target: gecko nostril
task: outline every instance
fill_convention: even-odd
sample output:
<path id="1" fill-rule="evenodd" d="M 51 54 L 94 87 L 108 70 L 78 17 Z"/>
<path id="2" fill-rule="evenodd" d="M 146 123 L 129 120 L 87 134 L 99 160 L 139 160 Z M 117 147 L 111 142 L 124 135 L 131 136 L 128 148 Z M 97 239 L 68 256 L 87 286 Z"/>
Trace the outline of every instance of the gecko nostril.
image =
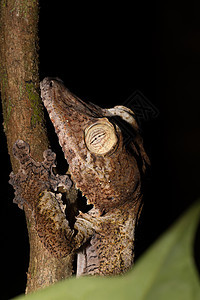
<path id="1" fill-rule="evenodd" d="M 54 81 L 52 79 L 49 84 L 50 87 L 53 87 L 54 83 Z"/>

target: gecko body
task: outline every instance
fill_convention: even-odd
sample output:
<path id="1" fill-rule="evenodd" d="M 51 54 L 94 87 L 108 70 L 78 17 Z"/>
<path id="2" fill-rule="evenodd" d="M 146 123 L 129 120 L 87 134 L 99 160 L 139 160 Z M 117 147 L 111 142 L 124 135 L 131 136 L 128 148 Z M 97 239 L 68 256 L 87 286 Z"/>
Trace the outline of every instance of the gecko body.
<path id="1" fill-rule="evenodd" d="M 92 218 L 94 225 L 94 232 L 80 252 L 78 258 L 77 271 L 78 275 L 87 274 L 100 274 L 104 275 L 119 274 L 128 270 L 133 263 L 134 251 L 134 236 L 135 224 L 140 206 L 142 197 L 141 190 L 141 170 L 138 164 L 138 160 L 141 160 L 143 170 L 149 161 L 144 149 L 138 126 L 133 112 L 129 109 L 122 106 L 118 106 L 111 109 L 103 109 L 91 103 L 86 103 L 74 95 L 64 86 L 63 82 L 58 79 L 45 78 L 41 83 L 41 95 L 44 103 L 57 134 L 66 159 L 69 165 L 69 170 L 73 180 L 78 188 L 86 198 L 88 204 L 93 204 L 93 209 L 86 214 L 81 214 L 81 218 Z M 132 129 L 132 139 L 130 143 L 126 145 L 123 139 L 123 133 L 120 127 L 124 123 Z"/>

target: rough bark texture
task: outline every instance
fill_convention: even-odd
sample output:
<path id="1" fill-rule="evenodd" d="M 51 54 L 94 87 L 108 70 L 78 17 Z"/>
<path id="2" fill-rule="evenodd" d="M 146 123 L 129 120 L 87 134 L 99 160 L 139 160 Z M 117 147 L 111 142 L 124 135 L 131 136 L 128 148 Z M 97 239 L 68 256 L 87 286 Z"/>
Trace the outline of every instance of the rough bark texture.
<path id="1" fill-rule="evenodd" d="M 7 139 L 8 150 L 10 157 L 13 170 L 16 174 L 19 166 L 18 162 L 14 157 L 12 151 L 13 144 L 17 139 L 21 139 L 27 142 L 30 146 L 32 157 L 37 161 L 43 160 L 43 151 L 49 147 L 45 126 L 42 106 L 39 94 L 38 55 L 38 0 L 2 0 L 0 6 L 0 75 L 1 93 L 4 122 L 4 128 Z M 30 259 L 29 268 L 27 276 L 27 283 L 26 294 L 55 282 L 70 275 L 72 271 L 71 256 L 59 260 L 53 257 L 44 247 L 39 238 L 35 229 L 35 221 L 32 215 L 30 208 L 26 207 L 25 211 L 29 236 L 30 248 Z"/>

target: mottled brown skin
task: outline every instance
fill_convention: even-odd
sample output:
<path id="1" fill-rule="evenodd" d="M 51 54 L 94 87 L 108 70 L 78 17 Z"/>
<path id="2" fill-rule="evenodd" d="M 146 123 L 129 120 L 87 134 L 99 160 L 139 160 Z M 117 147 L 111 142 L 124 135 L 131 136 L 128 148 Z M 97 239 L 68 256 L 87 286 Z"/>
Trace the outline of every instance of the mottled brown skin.
<path id="1" fill-rule="evenodd" d="M 78 219 L 74 227 L 79 232 L 77 233 L 71 229 L 65 215 L 65 206 L 62 202 L 60 193 L 54 193 L 62 186 L 63 191 L 69 190 L 72 184 L 71 180 L 69 179 L 68 175 L 54 175 L 51 168 L 56 166 L 55 161 L 56 155 L 50 149 L 45 151 L 44 152 L 44 161 L 40 163 L 34 161 L 30 154 L 29 144 L 21 140 L 17 140 L 13 147 L 13 155 L 19 160 L 20 166 L 19 170 L 17 174 L 11 173 L 9 183 L 15 188 L 15 196 L 14 201 L 22 210 L 26 205 L 31 209 L 35 217 L 37 233 L 46 247 L 55 257 L 60 258 L 64 257 L 78 249 L 94 232 L 92 222 L 89 223 L 81 218 Z"/>
<path id="2" fill-rule="evenodd" d="M 56 155 L 50 150 L 44 151 L 44 161 L 40 163 L 33 160 L 30 155 L 29 145 L 21 140 L 17 140 L 13 147 L 13 155 L 19 160 L 20 166 L 19 170 L 17 174 L 11 173 L 9 183 L 12 184 L 15 189 L 15 196 L 14 201 L 22 210 L 26 205 L 32 210 L 36 221 L 37 232 L 45 245 L 55 256 L 60 257 L 65 256 L 70 251 L 71 251 L 70 236 L 71 231 L 65 218 L 63 205 L 58 195 L 57 197 L 51 191 L 57 190 L 60 184 L 67 190 L 71 187 L 71 181 L 66 174 L 66 176 L 55 176 L 52 171 L 52 167 L 55 167 L 55 161 Z M 59 244 L 59 251 L 57 251 L 56 245 Z M 55 219 L 55 213 L 59 217 Z M 69 231 L 67 235 L 65 230 Z M 68 236 L 68 240 L 64 237 Z"/>
<path id="3" fill-rule="evenodd" d="M 81 213 L 78 217 L 74 227 L 78 230 L 78 234 L 73 238 L 77 241 L 77 244 L 73 242 L 75 250 L 79 250 L 78 246 L 83 248 L 80 249 L 77 270 L 78 275 L 87 274 L 97 274 L 106 275 L 119 274 L 128 270 L 133 263 L 134 245 L 134 236 L 135 224 L 142 198 L 141 189 L 141 171 L 137 162 L 140 160 L 142 165 L 141 169 L 145 170 L 145 164 L 150 162 L 144 150 L 141 138 L 139 134 L 137 123 L 133 123 L 132 129 L 134 134 L 130 143 L 126 145 L 123 142 L 123 135 L 119 126 L 115 123 L 115 119 L 110 111 L 96 106 L 90 103 L 87 104 L 72 94 L 59 79 L 45 78 L 41 83 L 41 95 L 45 106 L 48 112 L 57 134 L 66 159 L 69 164 L 69 170 L 76 187 L 82 191 L 82 194 L 86 196 L 88 204 L 94 204 L 94 209 L 85 214 Z M 109 152 L 101 155 L 91 152 L 86 144 L 86 129 L 98 122 L 110 123 L 114 129 L 118 141 Z M 78 225 L 81 219 L 82 229 Z M 82 233 L 81 240 L 79 240 L 79 233 Z"/>
<path id="4" fill-rule="evenodd" d="M 124 209 L 114 209 L 111 213 L 107 213 L 103 216 L 96 218 L 95 234 L 92 235 L 90 242 L 79 254 L 77 274 L 78 276 L 86 274 L 89 275 L 115 275 L 120 274 L 126 272 L 130 268 L 133 263 L 134 253 L 134 233 L 136 217 L 136 209 L 133 208 L 132 210 L 128 207 L 124 207 Z"/>

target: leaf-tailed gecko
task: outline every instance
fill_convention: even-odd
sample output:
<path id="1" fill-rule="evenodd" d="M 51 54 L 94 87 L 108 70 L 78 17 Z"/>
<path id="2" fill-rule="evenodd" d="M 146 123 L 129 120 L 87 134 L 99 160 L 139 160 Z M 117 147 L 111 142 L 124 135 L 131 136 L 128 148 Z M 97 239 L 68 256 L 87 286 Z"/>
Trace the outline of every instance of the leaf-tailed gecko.
<path id="1" fill-rule="evenodd" d="M 69 91 L 60 79 L 45 78 L 40 85 L 42 99 L 57 133 L 59 141 L 69 166 L 71 180 L 87 199 L 87 204 L 92 204 L 93 208 L 86 213 L 79 212 L 72 229 L 69 225 L 61 200 L 54 192 L 56 186 L 66 181 L 70 189 L 69 177 L 60 179 L 56 178 L 59 183 L 55 184 L 55 180 L 50 174 L 50 170 L 55 162 L 55 158 L 46 170 L 45 184 L 38 188 L 38 201 L 32 206 L 37 221 L 38 233 L 47 248 L 57 257 L 62 257 L 74 252 L 78 253 L 77 266 L 77 275 L 114 275 L 124 273 L 132 267 L 134 256 L 134 232 L 142 201 L 141 180 L 141 174 L 145 172 L 146 166 L 149 162 L 133 111 L 123 106 L 116 106 L 110 109 L 103 109 L 91 103 L 84 102 Z M 16 190 L 16 200 L 18 204 L 25 195 L 20 195 L 19 184 L 19 178 L 12 174 L 11 181 Z M 24 173 L 23 154 L 18 155 L 19 143 L 23 144 L 23 141 L 18 141 L 14 147 L 21 165 L 21 173 Z M 126 128 L 131 129 L 131 138 L 125 143 Z M 29 154 L 29 150 L 25 152 L 28 160 L 35 164 Z"/>

